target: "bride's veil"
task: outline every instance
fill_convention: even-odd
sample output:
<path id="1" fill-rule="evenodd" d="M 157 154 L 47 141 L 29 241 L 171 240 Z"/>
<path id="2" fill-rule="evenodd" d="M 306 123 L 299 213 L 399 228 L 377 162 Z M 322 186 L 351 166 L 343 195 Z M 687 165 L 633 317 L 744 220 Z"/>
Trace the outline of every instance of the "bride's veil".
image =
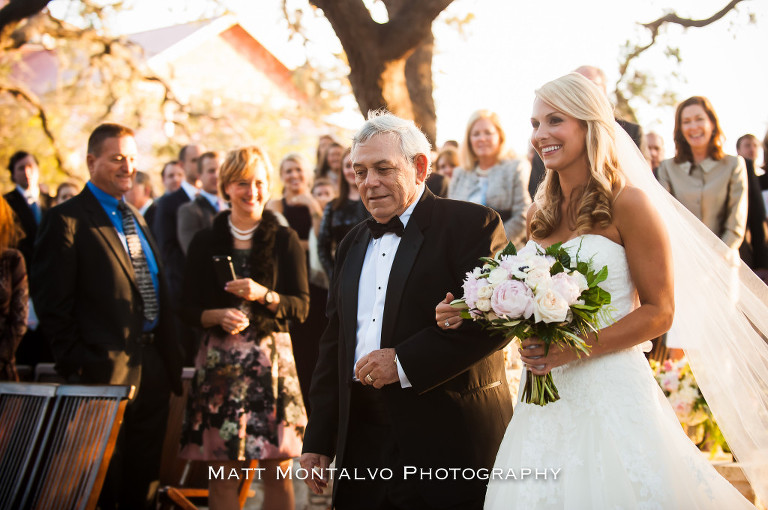
<path id="1" fill-rule="evenodd" d="M 768 288 L 738 257 L 738 253 L 730 249 L 702 223 L 658 184 L 640 152 L 625 131 L 616 124 L 617 152 L 620 166 L 630 184 L 643 190 L 656 207 L 665 223 L 671 242 L 674 266 L 675 314 L 670 336 L 676 344 L 684 348 L 699 387 L 736 458 L 741 464 L 756 494 L 764 501 L 768 500 Z"/>

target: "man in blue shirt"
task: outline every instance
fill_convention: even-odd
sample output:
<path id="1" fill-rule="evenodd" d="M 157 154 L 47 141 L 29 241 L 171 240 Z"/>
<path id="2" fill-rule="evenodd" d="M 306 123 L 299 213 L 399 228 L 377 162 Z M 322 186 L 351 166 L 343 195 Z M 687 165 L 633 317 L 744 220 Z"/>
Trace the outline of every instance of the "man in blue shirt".
<path id="1" fill-rule="evenodd" d="M 100 500 L 100 508 L 143 508 L 155 497 L 150 492 L 151 482 L 157 479 L 168 409 L 170 391 L 181 393 L 181 352 L 174 334 L 163 272 L 149 229 L 138 211 L 123 200 L 123 194 L 132 187 L 137 149 L 132 129 L 115 124 L 101 124 L 89 137 L 87 158 L 90 180 L 80 194 L 49 212 L 42 223 L 35 249 L 32 277 L 34 293 L 33 298 L 43 330 L 50 339 L 58 372 L 70 382 L 108 384 L 132 384 L 138 387 L 136 396 L 127 406 L 123 424 Z"/>

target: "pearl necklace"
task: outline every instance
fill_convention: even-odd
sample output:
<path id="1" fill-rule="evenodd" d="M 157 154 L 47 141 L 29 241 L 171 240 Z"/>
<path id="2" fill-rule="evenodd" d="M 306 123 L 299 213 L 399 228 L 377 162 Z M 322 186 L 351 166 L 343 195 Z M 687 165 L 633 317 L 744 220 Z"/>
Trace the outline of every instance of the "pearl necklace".
<path id="1" fill-rule="evenodd" d="M 254 231 L 258 228 L 259 224 L 258 223 L 250 229 L 243 230 L 239 229 L 232 224 L 231 218 L 228 218 L 228 221 L 230 232 L 234 238 L 243 241 L 247 241 L 252 239 Z"/>

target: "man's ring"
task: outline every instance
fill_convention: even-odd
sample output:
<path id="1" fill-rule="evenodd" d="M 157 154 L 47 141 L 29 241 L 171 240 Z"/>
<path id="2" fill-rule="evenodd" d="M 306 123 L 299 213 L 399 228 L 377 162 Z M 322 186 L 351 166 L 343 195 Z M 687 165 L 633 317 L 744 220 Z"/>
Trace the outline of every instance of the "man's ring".
<path id="1" fill-rule="evenodd" d="M 371 373 L 367 374 L 365 378 L 368 383 L 374 383 L 374 379 L 373 379 L 370 374 Z"/>
<path id="2" fill-rule="evenodd" d="M 444 324 L 446 328 L 450 327 L 450 323 L 447 319 L 444 323 Z"/>
<path id="3" fill-rule="evenodd" d="M 244 293 L 244 289 L 241 289 L 237 292 L 241 295 Z"/>

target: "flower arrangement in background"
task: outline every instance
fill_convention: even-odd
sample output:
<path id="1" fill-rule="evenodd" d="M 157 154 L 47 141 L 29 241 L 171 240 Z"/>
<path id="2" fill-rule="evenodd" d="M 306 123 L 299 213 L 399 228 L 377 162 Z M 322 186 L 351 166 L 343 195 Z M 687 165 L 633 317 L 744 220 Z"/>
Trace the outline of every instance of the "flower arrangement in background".
<path id="1" fill-rule="evenodd" d="M 674 361 L 669 359 L 661 363 L 655 360 L 649 360 L 657 381 L 676 414 L 681 424 L 690 438 L 701 450 L 710 451 L 713 457 L 720 452 L 731 452 L 696 382 L 687 358 Z"/>

